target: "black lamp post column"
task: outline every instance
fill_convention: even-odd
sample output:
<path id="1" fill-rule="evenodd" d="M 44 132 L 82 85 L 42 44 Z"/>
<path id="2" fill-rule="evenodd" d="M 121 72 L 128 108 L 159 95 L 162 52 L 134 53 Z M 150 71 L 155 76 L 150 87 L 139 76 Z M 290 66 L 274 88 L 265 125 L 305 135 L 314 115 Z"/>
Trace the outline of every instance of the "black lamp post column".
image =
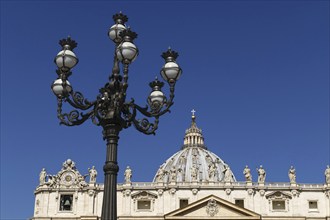
<path id="1" fill-rule="evenodd" d="M 117 193 L 116 189 L 117 185 L 117 176 L 119 169 L 117 162 L 117 148 L 118 144 L 119 134 L 121 127 L 115 124 L 110 124 L 109 126 L 105 127 L 103 132 L 104 138 L 107 143 L 106 160 L 105 164 L 103 168 L 105 176 L 104 183 L 104 189 L 102 215 L 102 220 L 113 220 L 117 219 Z"/>
<path id="2" fill-rule="evenodd" d="M 161 55 L 165 61 L 165 63 L 161 70 L 161 76 L 169 85 L 169 100 L 161 90 L 165 83 L 159 81 L 157 78 L 149 84 L 152 90 L 147 99 L 148 106 L 142 107 L 134 103 L 134 98 L 126 102 L 126 91 L 128 87 L 128 74 L 129 66 L 136 58 L 138 54 L 138 50 L 133 41 L 138 35 L 123 25 L 128 19 L 126 15 L 120 13 L 113 16 L 115 23 L 109 30 L 109 37 L 115 44 L 115 50 L 114 65 L 108 82 L 98 91 L 100 92 L 95 101 L 90 102 L 79 92 L 74 91 L 68 79 L 72 73 L 71 69 L 79 62 L 73 50 L 78 44 L 69 37 L 59 41 L 62 49 L 55 58 L 55 62 L 58 68 L 57 71 L 58 77 L 54 82 L 51 87 L 58 100 L 57 115 L 61 124 L 68 126 L 76 126 L 84 123 L 86 120 L 91 119 L 94 124 L 103 128 L 103 137 L 106 142 L 106 161 L 103 168 L 105 173 L 102 213 L 101 220 L 117 220 L 117 176 L 119 169 L 117 162 L 117 150 L 120 131 L 133 125 L 139 131 L 147 135 L 154 134 L 158 127 L 159 117 L 168 112 L 173 103 L 175 85 L 182 72 L 176 61 L 178 53 L 169 49 Z M 68 113 L 63 113 L 62 108 L 63 102 L 67 103 L 73 107 L 74 109 Z M 142 119 L 138 119 L 137 114 L 143 115 Z M 152 122 L 148 121 L 151 117 L 154 121 Z M 121 66 L 122 74 L 120 71 Z"/>

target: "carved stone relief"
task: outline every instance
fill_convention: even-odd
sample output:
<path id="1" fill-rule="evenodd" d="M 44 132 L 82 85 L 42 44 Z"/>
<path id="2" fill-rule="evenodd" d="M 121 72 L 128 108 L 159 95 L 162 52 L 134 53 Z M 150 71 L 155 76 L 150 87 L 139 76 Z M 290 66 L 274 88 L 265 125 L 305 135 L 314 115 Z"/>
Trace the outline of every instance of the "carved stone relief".
<path id="1" fill-rule="evenodd" d="M 264 196 L 265 194 L 265 190 L 260 190 L 259 192 L 260 196 Z"/>
<path id="2" fill-rule="evenodd" d="M 272 192 L 266 195 L 266 198 L 269 199 L 290 199 L 293 197 L 290 194 L 278 191 L 274 192 Z"/>
<path id="3" fill-rule="evenodd" d="M 232 190 L 229 188 L 228 187 L 225 191 L 227 195 L 230 195 Z"/>
<path id="4" fill-rule="evenodd" d="M 158 195 L 161 196 L 163 195 L 164 190 L 160 189 L 158 191 Z"/>
<path id="5" fill-rule="evenodd" d="M 170 194 L 174 195 L 176 193 L 176 189 L 174 188 L 172 188 L 169 190 Z"/>
<path id="6" fill-rule="evenodd" d="M 70 159 L 68 159 L 63 163 L 62 168 L 59 172 L 55 175 L 46 174 L 46 173 L 45 169 L 42 170 L 40 174 L 40 186 L 45 186 L 49 188 L 58 188 L 62 187 L 71 188 L 79 188 L 81 189 L 88 186 L 88 185 L 85 180 L 86 176 L 90 175 L 88 174 L 84 175 L 84 176 L 80 174 L 78 170 L 77 170 L 74 162 Z"/>
<path id="7" fill-rule="evenodd" d="M 299 197 L 300 193 L 298 190 L 292 190 L 291 192 L 294 197 Z"/>
<path id="8" fill-rule="evenodd" d="M 193 195 L 196 195 L 198 193 L 198 189 L 195 188 L 193 189 L 192 190 Z"/>
<path id="9" fill-rule="evenodd" d="M 216 215 L 218 213 L 219 209 L 218 205 L 216 201 L 217 200 L 211 199 L 210 199 L 207 204 L 206 209 L 207 214 L 212 217 Z"/>
<path id="10" fill-rule="evenodd" d="M 248 194 L 249 196 L 250 194 L 250 196 L 254 194 L 254 190 L 253 189 L 249 189 L 247 190 Z"/>
<path id="11" fill-rule="evenodd" d="M 123 191 L 123 195 L 129 197 L 131 193 L 131 190 L 127 189 Z"/>
<path id="12" fill-rule="evenodd" d="M 96 195 L 96 191 L 91 189 L 89 190 L 88 191 L 88 195 L 91 196 L 91 197 Z"/>
<path id="13" fill-rule="evenodd" d="M 145 191 L 142 191 L 135 193 L 131 195 L 134 202 L 138 200 L 155 200 L 157 198 L 157 194 L 152 193 Z"/>

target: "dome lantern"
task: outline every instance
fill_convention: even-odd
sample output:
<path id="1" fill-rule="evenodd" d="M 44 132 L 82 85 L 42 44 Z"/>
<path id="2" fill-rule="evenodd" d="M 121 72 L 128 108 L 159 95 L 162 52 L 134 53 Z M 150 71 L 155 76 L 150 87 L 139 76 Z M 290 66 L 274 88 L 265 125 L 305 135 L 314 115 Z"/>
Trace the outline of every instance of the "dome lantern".
<path id="1" fill-rule="evenodd" d="M 195 110 L 192 110 L 192 120 L 190 128 L 187 129 L 185 133 L 184 142 L 182 149 L 189 147 L 200 147 L 204 149 L 208 149 L 207 148 L 204 144 L 204 138 L 202 134 L 202 130 L 201 129 L 197 127 L 196 122 Z"/>

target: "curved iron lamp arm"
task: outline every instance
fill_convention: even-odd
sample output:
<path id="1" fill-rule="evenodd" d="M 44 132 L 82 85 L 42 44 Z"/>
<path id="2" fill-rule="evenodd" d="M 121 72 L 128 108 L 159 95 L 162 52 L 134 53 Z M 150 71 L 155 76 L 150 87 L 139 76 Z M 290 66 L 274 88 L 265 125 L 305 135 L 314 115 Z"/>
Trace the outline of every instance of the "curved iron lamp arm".
<path id="1" fill-rule="evenodd" d="M 82 93 L 77 91 L 77 92 L 72 91 L 72 92 L 68 93 L 70 94 L 69 96 L 65 98 L 65 102 L 66 101 L 73 107 L 82 110 L 86 110 L 92 107 L 95 103 L 95 101 L 93 102 L 91 102 L 84 98 L 84 97 Z"/>
<path id="2" fill-rule="evenodd" d="M 79 125 L 83 123 L 92 116 L 93 112 L 94 111 L 90 111 L 85 114 L 80 112 L 77 110 L 73 110 L 68 113 L 62 113 L 62 104 L 63 100 L 59 98 L 58 97 L 58 102 L 57 117 L 59 118 L 60 122 L 61 125 L 72 126 L 74 126 Z"/>

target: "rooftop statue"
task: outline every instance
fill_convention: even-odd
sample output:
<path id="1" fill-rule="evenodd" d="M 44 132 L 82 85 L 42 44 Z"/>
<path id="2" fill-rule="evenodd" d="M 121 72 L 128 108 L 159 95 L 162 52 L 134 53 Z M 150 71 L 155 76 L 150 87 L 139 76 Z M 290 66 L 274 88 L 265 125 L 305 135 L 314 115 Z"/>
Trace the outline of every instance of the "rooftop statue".
<path id="1" fill-rule="evenodd" d="M 289 179 L 291 184 L 296 183 L 296 172 L 294 167 L 292 166 L 291 166 L 288 172 Z"/>
<path id="2" fill-rule="evenodd" d="M 327 167 L 325 171 L 325 182 L 328 184 L 330 184 L 330 167 L 328 164 Z"/>
<path id="3" fill-rule="evenodd" d="M 97 172 L 94 166 L 92 166 L 91 170 L 89 167 L 88 169 L 90 178 L 89 183 L 96 183 Z"/>
<path id="4" fill-rule="evenodd" d="M 225 170 L 223 171 L 224 173 L 224 182 L 228 182 L 229 183 L 234 182 L 233 175 L 233 174 L 229 166 L 227 165 L 225 165 Z"/>
<path id="5" fill-rule="evenodd" d="M 246 164 L 244 171 L 243 169 L 243 173 L 245 177 L 246 182 L 252 182 L 252 177 L 250 169 Z"/>
<path id="6" fill-rule="evenodd" d="M 126 185 L 127 184 L 131 183 L 132 171 L 128 165 L 124 173 L 125 181 Z"/>
<path id="7" fill-rule="evenodd" d="M 259 168 L 257 168 L 258 176 L 258 183 L 264 183 L 265 181 L 266 176 L 266 172 L 261 164 Z"/>
<path id="8" fill-rule="evenodd" d="M 43 185 L 46 183 L 46 179 L 47 175 L 45 168 L 42 168 L 42 172 L 41 170 L 39 177 L 39 181 L 40 183 L 38 184 Z"/>

